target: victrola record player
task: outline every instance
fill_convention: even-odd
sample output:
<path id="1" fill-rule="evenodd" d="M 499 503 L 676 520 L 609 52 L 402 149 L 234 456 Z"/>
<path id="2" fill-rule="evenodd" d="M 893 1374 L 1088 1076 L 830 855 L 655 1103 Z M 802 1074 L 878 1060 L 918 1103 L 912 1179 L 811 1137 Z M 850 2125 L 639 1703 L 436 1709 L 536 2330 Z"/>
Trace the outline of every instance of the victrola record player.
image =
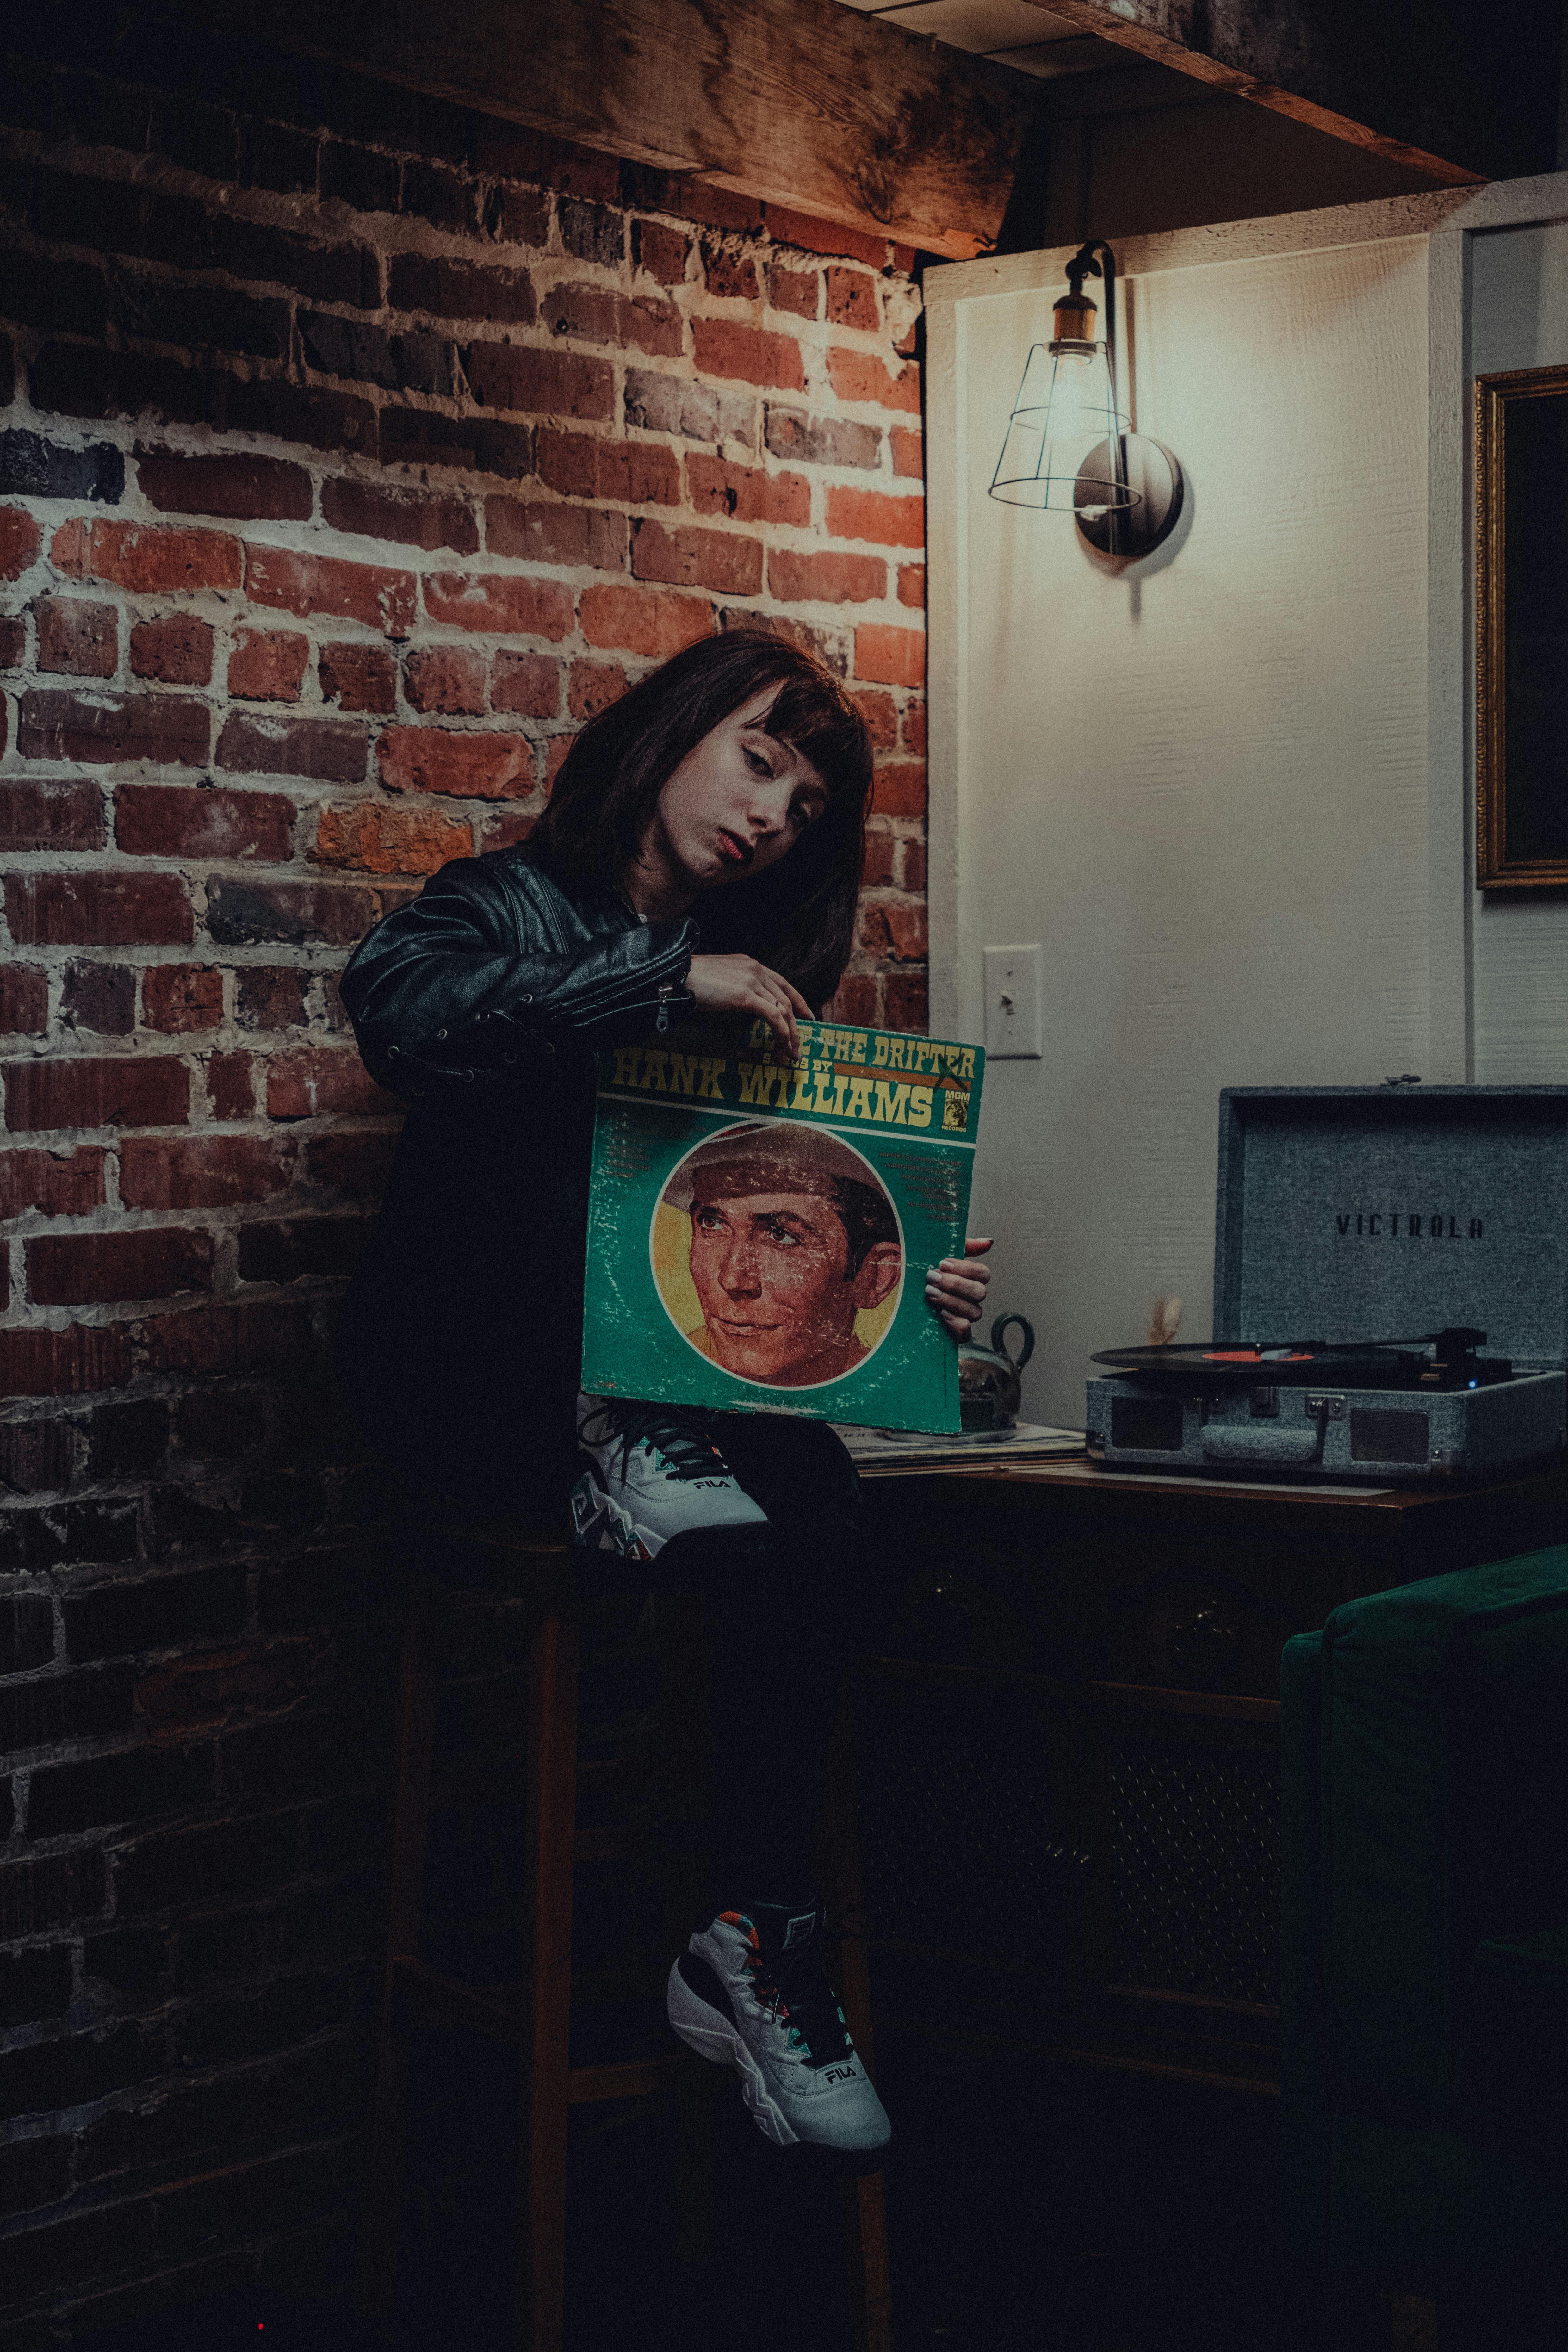
<path id="1" fill-rule="evenodd" d="M 1094 1359 L 1112 1370 L 1088 1382 L 1088 1450 L 1110 1466 L 1388 1483 L 1492 1472 L 1556 1454 L 1568 1436 L 1568 1087 L 1425 1087 L 1405 1080 L 1375 1087 L 1232 1088 L 1221 1093 L 1213 1341 L 1114 1350 Z"/>

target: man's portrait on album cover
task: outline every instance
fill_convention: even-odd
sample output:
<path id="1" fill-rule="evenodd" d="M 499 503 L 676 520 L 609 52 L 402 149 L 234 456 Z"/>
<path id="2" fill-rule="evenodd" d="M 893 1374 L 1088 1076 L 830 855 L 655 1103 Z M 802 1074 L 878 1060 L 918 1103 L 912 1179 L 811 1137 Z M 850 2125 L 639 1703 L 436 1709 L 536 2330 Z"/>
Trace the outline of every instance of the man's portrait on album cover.
<path id="1" fill-rule="evenodd" d="M 735 1377 L 767 1386 L 806 1388 L 841 1378 L 865 1361 L 888 1328 L 902 1274 L 902 1244 L 893 1203 L 871 1165 L 837 1137 L 801 1123 L 753 1121 L 724 1131 L 687 1156 L 665 1187 L 656 1222 L 655 1265 L 661 1297 L 689 1346 Z"/>

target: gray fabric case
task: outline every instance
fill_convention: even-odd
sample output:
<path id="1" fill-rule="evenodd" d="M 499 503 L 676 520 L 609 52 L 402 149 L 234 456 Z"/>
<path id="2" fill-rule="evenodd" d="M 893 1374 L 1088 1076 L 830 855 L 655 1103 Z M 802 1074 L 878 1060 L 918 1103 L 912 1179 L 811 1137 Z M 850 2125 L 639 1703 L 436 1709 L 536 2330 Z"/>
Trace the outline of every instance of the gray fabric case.
<path id="1" fill-rule="evenodd" d="M 1407 1337 L 1467 1324 L 1489 1334 L 1484 1353 L 1511 1359 L 1516 1377 L 1476 1391 L 1337 1390 L 1332 1382 L 1273 1391 L 1276 1411 L 1248 1384 L 1205 1392 L 1200 1377 L 1179 1396 L 1125 1377 L 1089 1379 L 1087 1416 L 1090 1450 L 1111 1465 L 1392 1483 L 1508 1468 L 1561 1450 L 1568 1428 L 1568 1088 L 1399 1086 L 1376 1087 L 1228 1088 L 1220 1095 L 1214 1333 L 1227 1339 L 1314 1338 L 1331 1342 Z"/>

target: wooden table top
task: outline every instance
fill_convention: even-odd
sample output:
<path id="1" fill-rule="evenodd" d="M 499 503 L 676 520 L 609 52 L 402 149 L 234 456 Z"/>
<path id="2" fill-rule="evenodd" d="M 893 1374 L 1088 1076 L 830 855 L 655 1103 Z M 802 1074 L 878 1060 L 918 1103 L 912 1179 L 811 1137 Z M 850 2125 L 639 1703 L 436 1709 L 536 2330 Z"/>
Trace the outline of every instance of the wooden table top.
<path id="1" fill-rule="evenodd" d="M 1098 1495 L 1105 1499 L 1173 1498 L 1180 1504 L 1224 1501 L 1282 1509 L 1373 1511 L 1399 1514 L 1434 1509 L 1485 1493 L 1500 1503 L 1558 1487 L 1568 1508 L 1568 1457 L 1472 1481 L 1436 1480 L 1399 1486 L 1357 1486 L 1335 1482 L 1241 1480 L 1109 1468 L 1080 1454 L 1036 1462 L 921 1465 L 883 1460 L 858 1464 L 862 1479 L 937 1477 Z"/>

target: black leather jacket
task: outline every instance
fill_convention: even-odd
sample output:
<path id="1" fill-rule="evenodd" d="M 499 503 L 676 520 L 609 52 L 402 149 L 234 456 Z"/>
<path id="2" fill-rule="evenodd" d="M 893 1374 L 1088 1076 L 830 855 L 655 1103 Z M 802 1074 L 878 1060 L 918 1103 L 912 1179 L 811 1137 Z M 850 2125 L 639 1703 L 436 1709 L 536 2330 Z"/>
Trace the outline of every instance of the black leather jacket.
<path id="1" fill-rule="evenodd" d="M 374 1444 L 423 1484 L 448 1488 L 480 1507 L 561 1507 L 575 1452 L 571 1416 L 577 1384 L 595 1053 L 604 1045 L 636 1042 L 691 1011 L 685 974 L 700 937 L 693 922 L 644 923 L 616 893 L 569 891 L 522 847 L 451 863 L 361 942 L 342 980 L 342 995 L 371 1075 L 411 1104 L 378 1223 L 344 1303 L 337 1350 L 341 1380 Z"/>
<path id="2" fill-rule="evenodd" d="M 522 848 L 454 862 L 440 869 L 416 898 L 382 921 L 356 949 L 341 989 L 363 1058 L 379 1083 L 416 1101 L 471 1085 L 510 1091 L 549 1081 L 563 1050 L 574 1061 L 606 1044 L 634 1042 L 664 1015 L 690 1007 L 683 981 L 699 936 L 692 922 L 645 924 L 616 893 L 570 893 Z"/>

